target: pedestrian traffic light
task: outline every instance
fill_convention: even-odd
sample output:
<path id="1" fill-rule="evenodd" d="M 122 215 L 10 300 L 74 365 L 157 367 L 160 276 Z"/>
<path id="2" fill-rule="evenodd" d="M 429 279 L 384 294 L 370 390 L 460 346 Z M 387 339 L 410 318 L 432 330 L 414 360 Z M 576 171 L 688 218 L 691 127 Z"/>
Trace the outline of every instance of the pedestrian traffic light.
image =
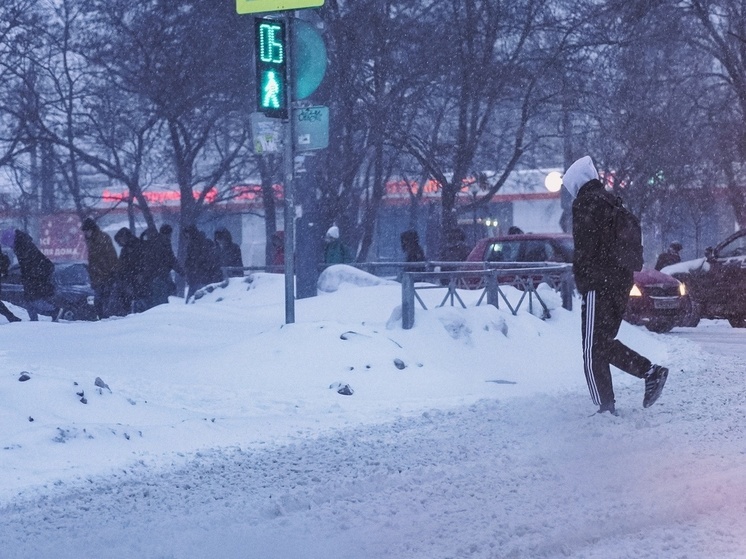
<path id="1" fill-rule="evenodd" d="M 285 22 L 281 20 L 255 18 L 255 45 L 257 104 L 258 111 L 272 118 L 287 118 L 288 113 L 287 102 L 287 91 L 286 64 L 287 50 L 286 45 Z"/>

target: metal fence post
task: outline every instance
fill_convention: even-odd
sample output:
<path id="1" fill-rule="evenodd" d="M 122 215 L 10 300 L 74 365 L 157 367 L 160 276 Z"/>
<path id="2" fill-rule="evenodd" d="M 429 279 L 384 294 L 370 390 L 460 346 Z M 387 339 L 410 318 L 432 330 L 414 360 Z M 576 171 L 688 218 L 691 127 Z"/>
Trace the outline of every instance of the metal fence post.
<path id="1" fill-rule="evenodd" d="M 573 280 L 573 275 L 568 272 L 562 273 L 560 287 L 562 302 L 562 307 L 567 310 L 571 311 L 574 303 L 572 302 L 574 289 Z"/>
<path id="2" fill-rule="evenodd" d="M 499 309 L 499 290 L 497 276 L 497 272 L 493 270 L 489 270 L 486 279 L 487 303 L 492 305 Z"/>
<path id="3" fill-rule="evenodd" d="M 415 307 L 415 294 L 413 277 L 411 273 L 403 272 L 401 280 L 402 288 L 402 329 L 410 329 L 414 327 Z"/>

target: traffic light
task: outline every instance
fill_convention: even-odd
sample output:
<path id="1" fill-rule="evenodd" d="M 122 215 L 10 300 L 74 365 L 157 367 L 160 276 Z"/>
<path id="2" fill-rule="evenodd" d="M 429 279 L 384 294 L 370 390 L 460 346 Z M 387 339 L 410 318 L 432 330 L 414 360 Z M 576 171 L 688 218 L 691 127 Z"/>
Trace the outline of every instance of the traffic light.
<path id="1" fill-rule="evenodd" d="M 287 100 L 286 58 L 287 54 L 285 24 L 283 20 L 255 18 L 255 51 L 257 95 L 257 109 L 268 117 L 275 118 L 287 118 L 288 113 Z"/>

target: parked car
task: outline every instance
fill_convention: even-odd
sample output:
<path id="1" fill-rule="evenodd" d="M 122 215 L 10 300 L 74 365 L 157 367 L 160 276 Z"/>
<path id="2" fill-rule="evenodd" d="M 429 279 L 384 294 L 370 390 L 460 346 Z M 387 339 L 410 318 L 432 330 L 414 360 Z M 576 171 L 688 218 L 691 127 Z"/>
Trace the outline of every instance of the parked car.
<path id="1" fill-rule="evenodd" d="M 705 251 L 705 256 L 700 258 L 679 263 L 665 267 L 662 271 L 675 277 L 686 284 L 689 292 L 689 304 L 681 326 L 696 326 L 701 318 L 712 319 L 726 319 L 734 329 L 746 327 L 746 228 L 731 235 L 713 248 L 709 246 Z"/>
<path id="2" fill-rule="evenodd" d="M 631 290 L 624 319 L 633 324 L 642 325 L 653 332 L 668 332 L 680 321 L 686 305 L 686 286 L 670 275 L 651 269 L 644 269 L 634 273 L 634 284 Z M 558 233 L 548 234 L 522 234 L 493 237 L 481 239 L 468 256 L 467 261 L 478 262 L 541 262 L 571 263 L 573 259 L 574 246 L 571 234 Z"/>
<path id="3" fill-rule="evenodd" d="M 91 287 L 87 264 L 78 262 L 74 263 L 56 263 L 53 278 L 55 289 L 54 304 L 59 309 L 58 318 L 65 320 L 95 320 L 97 316 L 93 305 L 94 293 Z M 0 299 L 18 306 L 25 308 L 26 304 L 21 279 L 20 267 L 16 264 L 10 267 L 8 274 L 2 280 L 0 291 Z"/>

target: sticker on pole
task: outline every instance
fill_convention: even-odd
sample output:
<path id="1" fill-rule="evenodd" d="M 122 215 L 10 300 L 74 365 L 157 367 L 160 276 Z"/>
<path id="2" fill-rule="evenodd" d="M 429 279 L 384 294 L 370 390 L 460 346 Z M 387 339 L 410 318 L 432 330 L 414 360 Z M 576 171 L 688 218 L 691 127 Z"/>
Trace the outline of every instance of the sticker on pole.
<path id="1" fill-rule="evenodd" d="M 324 4 L 324 0 L 236 0 L 236 10 L 238 14 L 244 14 L 281 11 L 299 9 L 313 7 L 319 7 Z"/>

